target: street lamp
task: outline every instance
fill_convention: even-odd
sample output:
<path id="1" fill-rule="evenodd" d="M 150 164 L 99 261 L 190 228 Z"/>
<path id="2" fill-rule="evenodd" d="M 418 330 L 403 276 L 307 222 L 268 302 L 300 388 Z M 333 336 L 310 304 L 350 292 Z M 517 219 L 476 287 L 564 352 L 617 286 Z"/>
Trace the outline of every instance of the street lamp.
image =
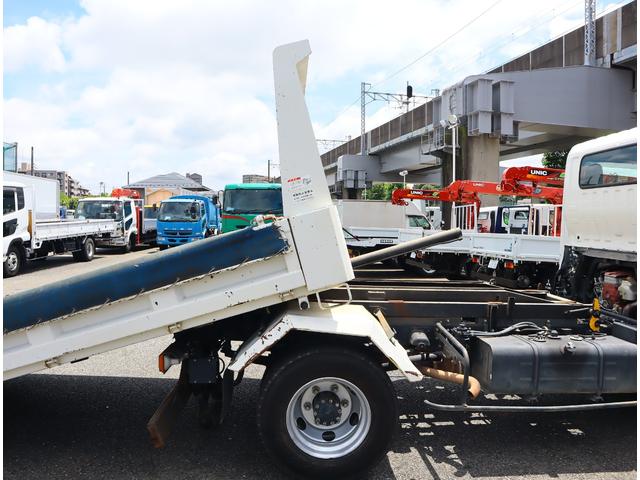
<path id="1" fill-rule="evenodd" d="M 452 130 L 452 145 L 453 153 L 452 151 L 453 169 L 453 181 L 457 180 L 456 179 L 456 156 L 457 134 L 457 130 L 459 125 L 458 118 L 455 114 L 452 114 L 447 117 L 447 120 L 440 120 L 440 124 L 443 128 Z"/>
<path id="2" fill-rule="evenodd" d="M 403 177 L 403 188 L 406 188 L 406 177 L 408 174 L 408 170 L 404 170 L 399 172 L 399 175 Z"/>
<path id="3" fill-rule="evenodd" d="M 457 132 L 459 124 L 458 117 L 454 114 L 450 114 L 446 120 L 440 120 L 440 124 L 443 128 L 451 130 L 452 134 L 452 181 L 455 182 L 456 180 L 456 161 L 457 139 Z M 452 202 L 452 223 L 454 227 L 456 224 L 456 217 L 455 202 Z"/>

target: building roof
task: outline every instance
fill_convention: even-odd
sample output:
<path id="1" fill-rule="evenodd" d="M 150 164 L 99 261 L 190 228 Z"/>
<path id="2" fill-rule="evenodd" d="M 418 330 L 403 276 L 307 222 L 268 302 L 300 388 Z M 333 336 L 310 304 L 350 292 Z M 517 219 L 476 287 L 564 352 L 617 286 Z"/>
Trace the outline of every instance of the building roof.
<path id="1" fill-rule="evenodd" d="M 158 175 L 142 180 L 129 184 L 124 188 L 143 188 L 147 187 L 158 188 L 173 188 L 178 187 L 193 191 L 211 191 L 208 187 L 204 186 L 193 180 L 176 172 L 172 172 L 167 174 Z"/>

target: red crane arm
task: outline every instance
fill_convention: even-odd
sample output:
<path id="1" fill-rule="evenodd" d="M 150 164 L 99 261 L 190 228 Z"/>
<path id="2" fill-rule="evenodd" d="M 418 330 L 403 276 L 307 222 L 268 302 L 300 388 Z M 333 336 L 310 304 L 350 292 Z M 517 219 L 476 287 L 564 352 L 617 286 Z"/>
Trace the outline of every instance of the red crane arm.
<path id="1" fill-rule="evenodd" d="M 540 167 L 521 166 L 523 167 L 509 167 L 503 174 L 501 184 L 502 192 L 516 191 L 521 182 L 531 182 L 534 186 L 539 184 L 550 186 L 563 187 L 564 183 L 564 170 L 560 169 Z"/>
<path id="2" fill-rule="evenodd" d="M 458 180 L 441 189 L 433 190 L 411 189 L 397 189 L 392 194 L 392 204 L 407 205 L 405 199 L 416 199 L 466 203 L 466 204 L 475 203 L 479 212 L 480 204 L 479 195 L 507 195 L 548 200 L 553 204 L 562 204 L 563 189 L 558 187 L 540 186 L 534 181 L 526 180 L 533 183 L 521 183 L 516 179 L 505 188 L 505 183 L 465 180 Z"/>
<path id="3" fill-rule="evenodd" d="M 140 199 L 140 196 L 138 192 L 134 190 L 127 189 L 121 188 L 116 188 L 111 191 L 111 196 L 117 198 L 122 197 L 126 197 L 134 199 Z"/>

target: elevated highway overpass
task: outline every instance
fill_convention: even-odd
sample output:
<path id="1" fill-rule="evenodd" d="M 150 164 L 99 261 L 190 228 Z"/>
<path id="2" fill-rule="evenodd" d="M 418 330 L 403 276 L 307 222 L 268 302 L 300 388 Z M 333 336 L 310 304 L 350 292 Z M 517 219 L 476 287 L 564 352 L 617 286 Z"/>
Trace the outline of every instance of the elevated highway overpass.
<path id="1" fill-rule="evenodd" d="M 454 113 L 460 121 L 456 178 L 495 180 L 499 170 L 499 161 L 568 147 L 585 140 L 635 126 L 637 121 L 636 103 L 637 37 L 637 0 L 596 19 L 595 65 L 584 65 L 584 25 L 488 72 L 467 77 L 444 89 L 440 95 L 396 118 L 367 132 L 363 150 L 360 136 L 321 155 L 329 185 L 333 195 L 340 198 L 360 198 L 365 187 L 376 181 L 398 182 L 400 171 L 408 170 L 407 182 L 446 184 L 452 179 L 451 144 L 450 134 L 439 122 Z"/>

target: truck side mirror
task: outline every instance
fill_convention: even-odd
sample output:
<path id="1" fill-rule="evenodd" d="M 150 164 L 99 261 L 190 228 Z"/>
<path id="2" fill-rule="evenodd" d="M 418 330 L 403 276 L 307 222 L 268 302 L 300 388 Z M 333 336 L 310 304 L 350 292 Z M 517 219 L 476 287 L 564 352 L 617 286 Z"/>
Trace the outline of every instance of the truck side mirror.
<path id="1" fill-rule="evenodd" d="M 196 204 L 194 203 L 195 204 L 191 204 L 190 210 L 191 218 L 196 220 L 197 214 Z"/>

